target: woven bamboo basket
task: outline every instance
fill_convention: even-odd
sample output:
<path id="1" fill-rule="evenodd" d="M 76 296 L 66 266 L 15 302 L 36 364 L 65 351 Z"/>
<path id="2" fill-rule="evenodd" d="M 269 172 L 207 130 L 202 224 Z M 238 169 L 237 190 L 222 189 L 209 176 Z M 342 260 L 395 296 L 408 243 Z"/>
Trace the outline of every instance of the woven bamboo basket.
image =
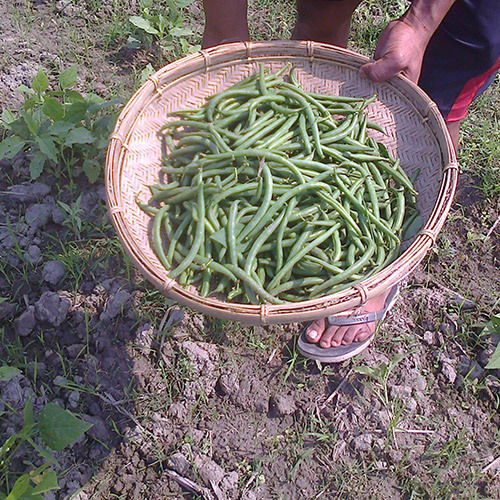
<path id="1" fill-rule="evenodd" d="M 444 223 L 452 202 L 458 178 L 458 168 L 454 149 L 444 122 L 436 106 L 422 90 L 405 78 L 398 76 L 387 82 L 375 83 L 360 74 L 359 69 L 368 59 L 357 54 L 322 43 L 290 41 L 232 43 L 205 50 L 172 63 L 152 75 L 130 100 L 122 112 L 111 137 L 106 162 L 106 192 L 111 219 L 126 251 L 136 266 L 148 280 L 170 298 L 193 309 L 216 317 L 254 324 L 285 323 L 310 320 L 353 309 L 407 277 L 422 260 L 435 241 Z M 161 164 L 161 144 L 157 133 L 166 120 L 166 113 L 173 110 L 201 106 L 209 96 L 221 91 L 258 70 L 259 62 L 274 72 L 287 62 L 291 62 L 296 68 L 298 80 L 305 90 L 320 93 L 367 97 L 377 94 L 377 100 L 368 107 L 368 119 L 385 127 L 387 135 L 373 132 L 375 139 L 384 143 L 391 154 L 400 159 L 401 164 L 410 177 L 419 169 L 420 173 L 415 184 L 419 193 L 417 203 L 424 225 L 397 260 L 364 281 L 343 291 L 314 300 L 276 305 L 267 304 L 255 305 L 225 302 L 216 298 L 202 297 L 192 288 L 185 289 L 172 280 L 153 252 L 150 242 L 150 218 L 136 204 L 136 196 L 145 203 L 149 197 L 148 185 L 156 182 Z"/>

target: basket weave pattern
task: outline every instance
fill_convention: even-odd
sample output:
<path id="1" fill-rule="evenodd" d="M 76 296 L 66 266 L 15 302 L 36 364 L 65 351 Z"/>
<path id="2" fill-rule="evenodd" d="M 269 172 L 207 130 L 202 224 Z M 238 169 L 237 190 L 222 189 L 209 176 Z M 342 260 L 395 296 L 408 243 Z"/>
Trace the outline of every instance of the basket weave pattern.
<path id="1" fill-rule="evenodd" d="M 458 172 L 454 151 L 444 123 L 434 103 L 418 88 L 399 76 L 389 82 L 373 83 L 359 73 L 359 67 L 366 61 L 364 57 L 323 44 L 311 42 L 281 41 L 280 42 L 236 43 L 210 49 L 170 64 L 151 77 L 128 103 L 120 116 L 110 142 L 106 164 L 106 181 L 108 201 L 112 220 L 125 248 L 138 268 L 153 284 L 175 300 L 208 314 L 249 323 L 282 323 L 316 318 L 354 308 L 401 280 L 417 266 L 432 245 L 446 218 L 456 187 Z M 170 279 L 151 248 L 149 237 L 151 220 L 136 204 L 136 195 L 144 203 L 151 197 L 147 185 L 157 182 L 162 153 L 158 132 L 166 120 L 166 113 L 179 109 L 193 108 L 203 105 L 208 97 L 223 90 L 258 70 L 259 63 L 275 72 L 287 62 L 291 62 L 296 68 L 297 78 L 305 90 L 319 93 L 366 97 L 376 94 L 378 98 L 368 108 L 368 119 L 385 127 L 386 135 L 373 131 L 369 132 L 376 140 L 384 143 L 392 155 L 400 159 L 402 166 L 411 178 L 419 170 L 415 186 L 419 194 L 416 202 L 426 226 L 401 256 L 389 266 L 356 286 L 320 299 L 281 305 L 255 305 L 228 303 L 212 298 L 202 298 L 192 289 L 185 290 Z"/>

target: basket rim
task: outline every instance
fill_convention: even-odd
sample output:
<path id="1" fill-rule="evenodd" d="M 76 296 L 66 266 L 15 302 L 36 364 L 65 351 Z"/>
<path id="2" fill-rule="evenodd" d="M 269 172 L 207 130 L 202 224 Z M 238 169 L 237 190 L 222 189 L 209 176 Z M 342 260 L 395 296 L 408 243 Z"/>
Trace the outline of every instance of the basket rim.
<path id="1" fill-rule="evenodd" d="M 359 69 L 369 58 L 350 50 L 319 42 L 279 40 L 259 42 L 234 42 L 202 50 L 166 65 L 148 78 L 146 82 L 135 92 L 120 114 L 110 138 L 105 165 L 105 186 L 109 214 L 116 231 L 126 252 L 140 272 L 157 288 L 163 293 L 178 302 L 213 316 L 254 324 L 285 323 L 316 319 L 361 306 L 365 302 L 401 281 L 417 267 L 434 243 L 445 221 L 453 200 L 458 180 L 458 167 L 456 155 L 446 124 L 435 103 L 418 86 L 402 75 L 398 75 L 383 83 L 400 91 L 408 92 L 423 104 L 426 112 L 422 117 L 422 121 L 431 120 L 437 127 L 437 141 L 440 145 L 443 162 L 441 185 L 434 207 L 423 228 L 411 244 L 399 257 L 386 267 L 355 285 L 338 292 L 316 299 L 280 304 L 250 304 L 226 302 L 212 297 L 202 297 L 188 289 L 182 287 L 174 280 L 159 276 L 153 268 L 148 265 L 148 260 L 128 229 L 123 215 L 124 211 L 121 199 L 120 184 L 122 160 L 127 153 L 127 145 L 133 132 L 135 121 L 149 104 L 163 92 L 162 83 L 166 81 L 170 87 L 180 80 L 188 78 L 192 71 L 209 71 L 242 61 L 247 63 L 276 58 L 282 60 L 286 56 L 296 59 L 320 60 Z"/>

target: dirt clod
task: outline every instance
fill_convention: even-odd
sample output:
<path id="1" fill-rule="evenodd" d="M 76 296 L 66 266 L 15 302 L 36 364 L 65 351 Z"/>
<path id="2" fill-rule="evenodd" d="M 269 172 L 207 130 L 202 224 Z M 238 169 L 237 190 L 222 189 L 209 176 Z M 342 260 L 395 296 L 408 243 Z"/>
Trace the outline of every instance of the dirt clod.
<path id="1" fill-rule="evenodd" d="M 170 456 L 167 462 L 167 466 L 182 476 L 188 476 L 191 469 L 191 465 L 183 454 L 178 452 Z"/>
<path id="2" fill-rule="evenodd" d="M 118 316 L 124 312 L 126 303 L 131 299 L 131 294 L 127 290 L 121 289 L 116 292 L 110 299 L 107 303 L 104 311 L 100 316 L 100 320 L 104 322 L 110 321 Z"/>
<path id="3" fill-rule="evenodd" d="M 372 447 L 373 439 L 373 435 L 370 433 L 364 433 L 354 438 L 353 442 L 353 446 L 356 451 L 360 452 L 364 452 L 369 451 Z"/>
<path id="4" fill-rule="evenodd" d="M 293 414 L 296 410 L 296 406 L 295 401 L 293 397 L 281 394 L 275 394 L 271 396 L 269 406 L 272 412 L 273 412 L 278 416 L 282 416 L 289 415 Z"/>
<path id="5" fill-rule="evenodd" d="M 28 183 L 10 186 L 3 194 L 0 194 L 0 200 L 2 197 L 14 202 L 22 202 L 27 203 L 36 201 L 42 199 L 50 193 L 51 189 L 49 185 L 39 182 L 32 183 Z"/>
<path id="6" fill-rule="evenodd" d="M 26 336 L 30 334 L 34 328 L 36 324 L 35 313 L 35 309 L 33 306 L 29 306 L 14 322 L 14 326 L 17 334 L 20 336 Z"/>
<path id="7" fill-rule="evenodd" d="M 50 218 L 52 210 L 52 206 L 48 204 L 33 204 L 28 207 L 26 211 L 25 218 L 27 225 L 33 230 L 37 230 L 41 228 L 47 224 Z"/>
<path id="8" fill-rule="evenodd" d="M 71 300 L 67 296 L 53 292 L 44 292 L 40 298 L 35 304 L 35 312 L 37 320 L 41 322 L 45 322 L 55 327 L 60 326 L 65 319 L 71 305 Z"/>
<path id="9" fill-rule="evenodd" d="M 207 456 L 202 454 L 196 454 L 194 460 L 196 468 L 198 474 L 206 485 L 210 486 L 212 482 L 217 486 L 221 482 L 225 474 L 224 469 L 217 464 L 217 463 Z"/>
<path id="10" fill-rule="evenodd" d="M 42 272 L 42 277 L 43 281 L 55 286 L 64 277 L 65 271 L 65 267 L 60 261 L 56 260 L 52 260 L 46 262 L 43 267 Z"/>

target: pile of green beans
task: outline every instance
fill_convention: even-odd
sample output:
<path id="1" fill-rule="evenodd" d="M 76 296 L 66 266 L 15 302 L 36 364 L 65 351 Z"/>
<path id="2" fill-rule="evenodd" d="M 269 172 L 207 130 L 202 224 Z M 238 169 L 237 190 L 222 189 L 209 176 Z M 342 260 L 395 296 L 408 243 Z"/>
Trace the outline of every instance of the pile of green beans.
<path id="1" fill-rule="evenodd" d="M 160 182 L 149 187 L 152 195 L 148 205 L 138 203 L 152 218 L 152 242 L 154 251 L 173 279 L 183 286 L 195 285 L 202 296 L 221 295 L 227 300 L 257 304 L 263 302 L 276 303 L 300 301 L 334 293 L 364 279 L 383 267 L 397 256 L 404 227 L 416 217 L 415 189 L 397 160 L 392 159 L 385 147 L 370 137 L 369 129 L 384 130 L 367 120 L 365 109 L 375 99 L 322 95 L 304 91 L 296 80 L 293 68 L 286 66 L 276 73 L 268 74 L 261 65 L 259 72 L 208 99 L 204 107 L 168 113 L 171 118 L 161 130 L 163 157 Z"/>

